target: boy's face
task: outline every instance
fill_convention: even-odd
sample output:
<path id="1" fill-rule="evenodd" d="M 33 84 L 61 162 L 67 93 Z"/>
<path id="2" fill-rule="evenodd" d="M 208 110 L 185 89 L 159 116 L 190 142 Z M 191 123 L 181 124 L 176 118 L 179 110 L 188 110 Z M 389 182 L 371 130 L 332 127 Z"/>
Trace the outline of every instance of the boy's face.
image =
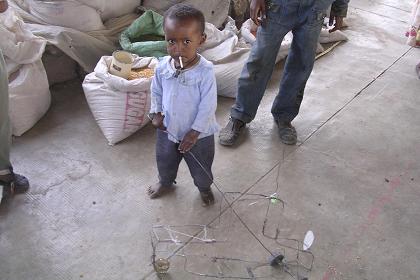
<path id="1" fill-rule="evenodd" d="M 8 4 L 7 0 L 5 1 L 0 1 L 0 13 L 1 13 L 5 12 L 8 8 Z"/>
<path id="2" fill-rule="evenodd" d="M 183 20 L 181 21 L 176 19 L 166 18 L 164 28 L 165 34 L 165 38 L 167 42 L 167 50 L 170 56 L 174 59 L 176 66 L 179 66 L 179 57 L 182 57 L 183 65 L 188 68 L 188 64 L 192 62 L 196 57 L 197 49 L 205 42 L 206 36 L 201 32 L 199 24 L 196 20 L 190 19 Z"/>

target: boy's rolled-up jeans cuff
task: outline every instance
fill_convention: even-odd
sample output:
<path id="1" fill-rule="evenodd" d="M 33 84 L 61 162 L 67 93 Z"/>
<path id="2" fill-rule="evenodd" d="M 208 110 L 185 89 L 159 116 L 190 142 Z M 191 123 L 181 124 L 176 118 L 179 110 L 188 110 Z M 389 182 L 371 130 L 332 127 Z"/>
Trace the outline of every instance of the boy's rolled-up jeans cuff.
<path id="1" fill-rule="evenodd" d="M 197 186 L 197 187 L 200 192 L 207 192 L 211 190 L 211 184 L 205 187 L 206 186 Z"/>
<path id="2" fill-rule="evenodd" d="M 159 180 L 159 183 L 164 187 L 171 187 L 174 183 L 175 185 L 175 181 Z"/>
<path id="3" fill-rule="evenodd" d="M 165 178 L 159 175 L 158 174 L 159 183 L 163 186 L 167 187 L 171 187 L 174 184 L 176 184 L 176 180 L 175 179 L 177 178 Z"/>

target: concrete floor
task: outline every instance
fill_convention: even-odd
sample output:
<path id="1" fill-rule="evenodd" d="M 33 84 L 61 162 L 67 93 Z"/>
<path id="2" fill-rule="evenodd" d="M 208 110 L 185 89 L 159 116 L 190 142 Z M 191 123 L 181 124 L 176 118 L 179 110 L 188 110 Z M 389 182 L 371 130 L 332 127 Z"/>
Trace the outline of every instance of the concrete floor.
<path id="1" fill-rule="evenodd" d="M 212 225 L 211 236 L 220 242 L 212 244 L 189 243 L 185 246 L 166 246 L 159 255 L 169 254 L 176 247 L 181 248 L 173 258 L 167 279 L 211 279 L 193 274 L 200 273 L 222 277 L 249 277 L 245 268 L 256 266 L 256 262 L 266 262 L 269 255 L 286 248 L 261 233 L 268 206 L 266 234 L 273 235 L 278 227 L 281 237 L 302 240 L 307 230 L 315 232 L 315 241 L 311 250 L 316 259 L 308 279 L 419 279 L 420 237 L 420 80 L 415 76 L 414 67 L 420 60 L 420 50 L 405 45 L 404 33 L 409 15 L 411 0 L 352 0 L 348 19 L 350 40 L 319 60 L 309 81 L 301 113 L 294 123 L 299 135 L 299 146 L 291 147 L 281 144 L 269 113 L 271 103 L 276 93 L 281 70 L 278 66 L 255 121 L 250 126 L 240 146 L 234 149 L 217 146 L 214 175 L 222 192 L 241 192 L 225 196 L 234 203 L 231 209 L 224 202 L 220 192 L 216 191 L 218 204 L 208 209 L 202 207 L 185 164 L 180 167 L 177 192 L 158 200 L 149 200 L 145 193 L 146 187 L 156 182 L 153 129 L 149 126 L 115 147 L 108 146 L 88 108 L 79 81 L 53 86 L 53 105 L 47 115 L 30 131 L 14 141 L 12 156 L 15 169 L 30 178 L 32 187 L 28 193 L 0 205 L 0 280 L 97 279 L 156 279 L 151 262 L 152 251 L 150 234 L 153 225 L 175 225 L 198 224 Z M 265 266 L 254 270 L 255 276 L 272 275 L 265 279 L 294 279 L 285 272 Z M 232 100 L 220 98 L 217 116 L 220 123 L 225 125 Z M 253 193 L 270 195 L 276 192 L 286 202 L 283 210 L 279 203 L 271 204 L 248 194 Z M 219 266 L 213 257 L 244 259 L 251 263 L 226 260 Z M 286 259 L 293 260 L 294 250 L 286 249 Z M 199 233 L 196 227 L 181 230 L 194 234 Z M 185 265 L 181 253 L 188 257 Z"/>

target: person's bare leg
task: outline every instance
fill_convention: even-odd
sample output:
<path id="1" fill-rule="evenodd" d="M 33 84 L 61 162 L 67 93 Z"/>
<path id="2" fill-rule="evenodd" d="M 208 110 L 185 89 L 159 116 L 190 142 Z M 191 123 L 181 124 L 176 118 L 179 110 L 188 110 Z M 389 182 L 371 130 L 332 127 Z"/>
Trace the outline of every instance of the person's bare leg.
<path id="1" fill-rule="evenodd" d="M 175 190 L 175 188 L 172 184 L 172 186 L 165 186 L 160 183 L 156 183 L 155 185 L 151 186 L 147 189 L 147 192 L 150 198 L 153 199 L 158 198 L 166 194 Z"/>

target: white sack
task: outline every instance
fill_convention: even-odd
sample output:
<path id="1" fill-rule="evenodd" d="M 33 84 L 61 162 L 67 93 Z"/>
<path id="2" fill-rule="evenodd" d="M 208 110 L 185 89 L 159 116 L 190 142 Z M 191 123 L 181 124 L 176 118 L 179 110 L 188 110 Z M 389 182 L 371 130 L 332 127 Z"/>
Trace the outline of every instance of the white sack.
<path id="1" fill-rule="evenodd" d="M 29 8 L 29 12 L 43 22 L 52 25 L 67 27 L 82 31 L 100 30 L 104 28 L 101 17 L 97 10 L 91 7 L 74 0 L 58 0 L 54 1 L 46 0 L 27 0 Z"/>
<path id="2" fill-rule="evenodd" d="M 91 72 L 94 68 L 101 56 L 112 54 L 112 52 L 118 47 L 111 42 L 104 41 L 88 35 L 87 33 L 81 32 L 74 29 L 54 26 L 35 24 L 28 24 L 28 25 L 33 33 L 46 39 L 50 43 L 54 45 L 70 57 L 79 63 L 80 66 L 87 72 Z"/>
<path id="3" fill-rule="evenodd" d="M 46 40 L 35 36 L 29 31 L 21 19 L 17 16 L 11 7 L 6 12 L 0 15 L 0 46 L 4 54 L 9 77 L 9 112 L 13 135 L 19 136 L 31 128 L 47 111 L 50 105 L 51 99 L 47 76 L 41 58 L 46 46 Z"/>
<path id="4" fill-rule="evenodd" d="M 231 24 L 227 24 L 225 29 L 221 31 L 217 29 L 212 23 L 206 23 L 205 33 L 207 34 L 207 40 L 199 51 L 201 55 L 214 64 L 215 73 L 217 82 L 218 95 L 228 97 L 235 98 L 237 90 L 237 81 L 240 75 L 242 69 L 249 55 L 250 47 L 240 42 L 237 35 L 237 30 Z"/>
<path id="5" fill-rule="evenodd" d="M 41 59 L 43 53 L 47 42 L 45 39 L 35 36 L 30 32 L 25 24 L 16 14 L 12 8 L 10 8 L 5 12 L 0 14 L 0 47 L 5 57 L 7 70 L 9 75 L 19 69 L 21 64 L 28 64 L 33 63 Z"/>
<path id="6" fill-rule="evenodd" d="M 189 4 L 202 11 L 205 17 L 206 21 L 211 23 L 218 27 L 222 26 L 228 16 L 229 9 L 230 5 L 230 0 L 158 0 L 144 0 L 143 6 L 147 9 L 151 9 L 161 14 L 163 14 L 168 8 L 177 3 Z"/>
<path id="7" fill-rule="evenodd" d="M 217 83 L 218 95 L 231 98 L 236 98 L 238 80 L 242 71 L 242 69 L 248 58 L 249 54 L 249 50 L 243 52 L 239 52 L 235 55 L 231 56 L 229 60 L 225 60 L 223 64 L 215 64 L 214 66 L 216 77 Z"/>
<path id="8" fill-rule="evenodd" d="M 342 31 L 338 30 L 331 33 L 330 34 L 329 29 L 323 28 L 321 31 L 319 41 L 322 44 L 332 43 L 340 41 L 347 41 L 348 39 L 348 38 Z"/>
<path id="9" fill-rule="evenodd" d="M 42 62 L 40 60 L 34 63 L 23 65 L 18 71 L 9 77 L 9 115 L 11 120 L 12 132 L 14 136 L 20 136 L 35 125 L 47 111 L 51 102 L 51 98 L 47 76 Z"/>
<path id="10" fill-rule="evenodd" d="M 75 29 L 59 26 L 48 25 L 33 15 L 29 13 L 29 7 L 25 7 L 25 0 L 10 0 L 9 3 L 24 20 L 28 29 L 34 34 L 43 38 L 50 44 L 54 45 L 75 61 L 87 72 L 92 72 L 98 62 L 102 56 L 109 55 L 118 48 L 119 34 L 135 20 L 138 16 L 135 14 L 131 14 L 118 18 L 109 20 L 104 23 L 106 29 L 86 32 L 83 32 Z"/>
<path id="11" fill-rule="evenodd" d="M 103 0 L 77 0 L 81 3 L 88 6 L 92 7 L 99 12 L 101 17 L 103 21 L 110 20 L 108 19 L 119 17 L 130 13 L 134 13 L 135 9 L 140 5 L 141 0 L 121 0 L 117 1 Z"/>
<path id="12" fill-rule="evenodd" d="M 150 90 L 151 82 L 152 78 L 142 78 L 130 81 L 110 74 L 108 70 L 111 63 L 112 57 L 108 56 L 103 56 L 93 72 L 86 76 L 83 83 L 83 87 L 87 101 L 95 119 L 109 144 L 113 145 L 128 137 L 146 125 L 149 121 L 147 115 L 150 110 L 151 95 Z M 138 68 L 148 67 L 154 69 L 157 64 L 157 60 L 153 58 L 141 58 L 136 56 L 133 67 Z"/>

